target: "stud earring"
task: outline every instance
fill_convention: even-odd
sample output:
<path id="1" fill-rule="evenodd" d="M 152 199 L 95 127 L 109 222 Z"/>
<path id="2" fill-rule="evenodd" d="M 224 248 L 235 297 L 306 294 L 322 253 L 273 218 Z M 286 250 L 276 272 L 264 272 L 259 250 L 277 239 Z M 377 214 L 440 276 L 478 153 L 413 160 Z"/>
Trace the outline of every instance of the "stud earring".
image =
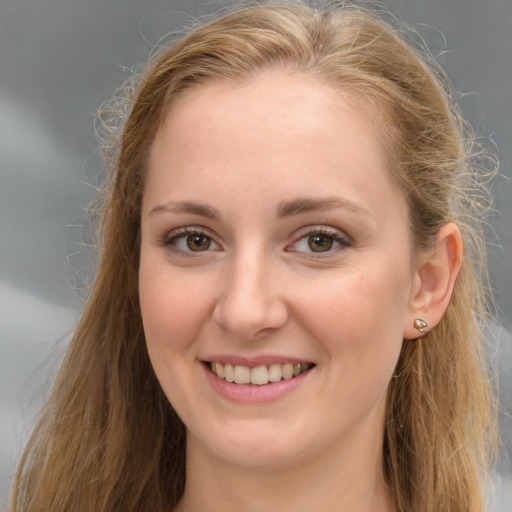
<path id="1" fill-rule="evenodd" d="M 425 320 L 418 318 L 414 320 L 413 324 L 414 328 L 418 330 L 421 333 L 425 333 L 425 328 L 428 327 L 428 323 Z"/>

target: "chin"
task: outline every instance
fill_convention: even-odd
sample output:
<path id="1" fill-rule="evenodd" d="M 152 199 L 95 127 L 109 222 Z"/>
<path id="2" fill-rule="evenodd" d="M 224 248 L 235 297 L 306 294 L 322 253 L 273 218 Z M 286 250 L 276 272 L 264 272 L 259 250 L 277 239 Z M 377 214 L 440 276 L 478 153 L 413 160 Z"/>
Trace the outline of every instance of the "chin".
<path id="1" fill-rule="evenodd" d="M 284 429 L 282 427 L 263 425 L 259 422 L 253 422 L 252 426 L 241 426 L 228 430 L 225 425 L 219 431 L 217 436 L 206 436 L 201 439 L 189 434 L 188 440 L 189 448 L 191 444 L 197 444 L 196 448 L 207 451 L 215 458 L 237 466 L 258 469 L 277 469 L 292 465 L 300 461 L 307 451 L 308 441 L 298 432 L 291 432 L 289 426 Z"/>

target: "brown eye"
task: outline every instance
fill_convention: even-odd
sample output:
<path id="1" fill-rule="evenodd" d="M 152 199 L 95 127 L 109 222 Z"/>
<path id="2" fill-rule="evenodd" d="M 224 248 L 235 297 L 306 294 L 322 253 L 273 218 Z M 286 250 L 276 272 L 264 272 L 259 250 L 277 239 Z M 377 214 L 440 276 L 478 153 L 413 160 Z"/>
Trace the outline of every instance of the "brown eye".
<path id="1" fill-rule="evenodd" d="M 287 252 L 301 253 L 302 255 L 314 258 L 323 258 L 337 255 L 343 250 L 349 248 L 351 245 L 350 239 L 342 232 L 334 228 L 327 226 L 311 226 L 305 234 L 298 239 L 292 244 L 286 248 Z"/>
<path id="2" fill-rule="evenodd" d="M 214 238 L 200 228 L 196 228 L 193 226 L 188 227 L 179 228 L 171 232 L 167 237 L 162 240 L 162 246 L 178 256 L 188 257 L 195 256 L 203 256 L 213 251 L 217 252 L 222 250 L 221 246 L 212 239 Z"/>
<path id="3" fill-rule="evenodd" d="M 323 234 L 317 233 L 319 234 L 313 234 L 308 237 L 308 245 L 311 250 L 312 251 L 317 253 L 321 252 L 325 252 L 331 250 L 334 244 L 334 240 L 331 236 Z"/>
<path id="4" fill-rule="evenodd" d="M 211 239 L 207 236 L 203 234 L 198 233 L 196 234 L 191 234 L 187 236 L 186 241 L 187 246 L 191 251 L 196 252 L 205 251 L 209 249 L 211 245 Z"/>

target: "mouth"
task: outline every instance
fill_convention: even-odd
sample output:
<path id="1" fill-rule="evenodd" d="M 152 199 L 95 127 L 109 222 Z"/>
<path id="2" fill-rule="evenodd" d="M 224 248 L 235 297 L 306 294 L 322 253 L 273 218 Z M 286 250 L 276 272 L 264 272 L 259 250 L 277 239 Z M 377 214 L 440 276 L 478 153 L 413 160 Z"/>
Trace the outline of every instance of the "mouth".
<path id="1" fill-rule="evenodd" d="M 312 369 L 315 365 L 312 363 L 274 363 L 267 365 L 261 365 L 254 367 L 225 363 L 206 361 L 205 364 L 210 371 L 219 378 L 231 383 L 246 385 L 250 385 L 263 386 L 267 384 L 284 380 L 291 380 Z"/>

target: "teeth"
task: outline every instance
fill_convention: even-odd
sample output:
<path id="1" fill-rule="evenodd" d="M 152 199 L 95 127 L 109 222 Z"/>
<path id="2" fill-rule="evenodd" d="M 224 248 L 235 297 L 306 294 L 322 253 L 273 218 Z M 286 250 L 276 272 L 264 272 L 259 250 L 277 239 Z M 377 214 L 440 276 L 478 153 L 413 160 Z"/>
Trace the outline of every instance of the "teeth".
<path id="1" fill-rule="evenodd" d="M 251 382 L 251 371 L 248 367 L 236 365 L 234 368 L 234 382 L 238 384 L 247 384 Z"/>
<path id="2" fill-rule="evenodd" d="M 224 366 L 224 376 L 225 380 L 229 382 L 233 382 L 234 380 L 234 369 L 232 365 L 228 363 L 225 365 Z"/>
<path id="3" fill-rule="evenodd" d="M 220 378 L 225 380 L 230 383 L 243 384 L 264 385 L 270 382 L 276 382 L 282 380 L 289 380 L 299 375 L 313 366 L 311 363 L 298 363 L 294 364 L 290 363 L 281 364 L 277 363 L 270 364 L 269 366 L 263 365 L 251 368 L 240 365 L 233 365 L 229 363 L 223 364 L 218 362 L 210 363 L 211 371 Z"/>
<path id="4" fill-rule="evenodd" d="M 282 377 L 281 364 L 271 364 L 269 367 L 268 373 L 268 377 L 269 381 L 274 382 L 281 380 Z"/>
<path id="5" fill-rule="evenodd" d="M 282 366 L 282 378 L 286 380 L 288 380 L 292 378 L 293 376 L 293 364 L 289 363 L 287 363 Z"/>
<path id="6" fill-rule="evenodd" d="M 214 363 L 215 365 L 215 372 L 220 378 L 224 378 L 224 369 L 221 363 Z"/>
<path id="7" fill-rule="evenodd" d="M 251 376 L 250 380 L 252 384 L 262 385 L 267 384 L 269 380 L 268 373 L 267 369 L 265 365 L 259 366 L 251 369 Z"/>

